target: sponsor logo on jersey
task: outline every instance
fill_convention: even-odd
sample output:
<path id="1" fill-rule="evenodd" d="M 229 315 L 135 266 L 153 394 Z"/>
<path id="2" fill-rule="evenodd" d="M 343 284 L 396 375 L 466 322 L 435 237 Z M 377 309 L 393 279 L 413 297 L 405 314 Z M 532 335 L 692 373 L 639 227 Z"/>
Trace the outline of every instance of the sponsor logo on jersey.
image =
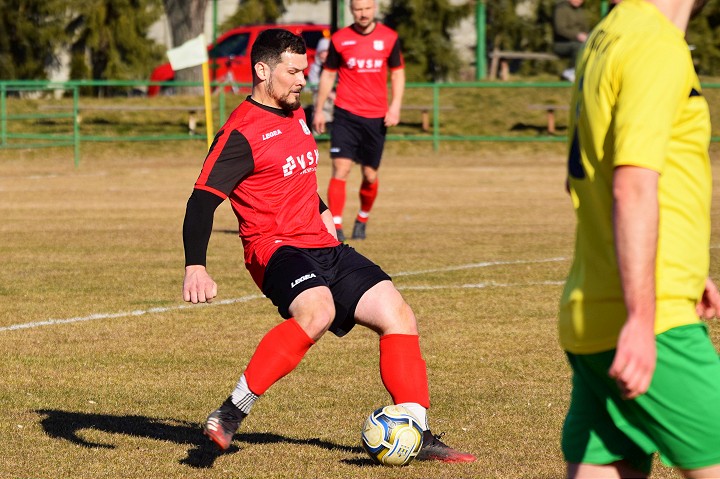
<path id="1" fill-rule="evenodd" d="M 311 135 L 311 131 L 307 125 L 305 121 L 306 120 L 300 119 L 299 122 L 302 128 L 304 133 L 307 135 Z"/>
<path id="2" fill-rule="evenodd" d="M 286 162 L 283 166 L 283 176 L 286 177 L 292 175 L 295 170 L 299 168 L 302 174 L 312 172 L 316 170 L 316 166 L 319 160 L 319 150 L 315 149 L 299 156 L 295 156 L 291 155 L 286 158 Z"/>
<path id="3" fill-rule="evenodd" d="M 378 71 L 383 67 L 384 63 L 384 59 L 364 58 L 360 59 L 353 57 L 348 59 L 347 63 L 348 69 L 353 69 L 357 68 L 359 72 L 360 71 Z"/>
<path id="4" fill-rule="evenodd" d="M 317 277 L 314 273 L 310 273 L 302 276 L 291 282 L 291 288 L 293 288 L 299 284 L 309 279 Z"/>
<path id="5" fill-rule="evenodd" d="M 382 40 L 374 40 L 373 43 L 373 48 L 378 51 L 382 51 L 384 48 L 384 41 Z"/>
<path id="6" fill-rule="evenodd" d="M 341 43 L 341 46 L 348 46 L 355 45 L 357 42 L 354 40 L 346 40 Z"/>
<path id="7" fill-rule="evenodd" d="M 276 129 L 276 130 L 262 134 L 262 140 L 264 141 L 268 139 L 279 135 L 282 134 L 282 131 L 278 129 Z"/>

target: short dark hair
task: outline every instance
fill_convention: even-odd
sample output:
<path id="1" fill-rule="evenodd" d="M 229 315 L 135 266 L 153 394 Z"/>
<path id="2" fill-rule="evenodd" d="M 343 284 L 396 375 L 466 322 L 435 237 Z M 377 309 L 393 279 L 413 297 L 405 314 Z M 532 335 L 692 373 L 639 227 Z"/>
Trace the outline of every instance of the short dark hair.
<path id="1" fill-rule="evenodd" d="M 253 45 L 251 53 L 251 66 L 254 67 L 259 61 L 268 64 L 272 69 L 282 61 L 281 54 L 285 52 L 300 54 L 305 54 L 307 49 L 303 38 L 286 30 L 273 28 L 264 31 L 259 34 Z"/>

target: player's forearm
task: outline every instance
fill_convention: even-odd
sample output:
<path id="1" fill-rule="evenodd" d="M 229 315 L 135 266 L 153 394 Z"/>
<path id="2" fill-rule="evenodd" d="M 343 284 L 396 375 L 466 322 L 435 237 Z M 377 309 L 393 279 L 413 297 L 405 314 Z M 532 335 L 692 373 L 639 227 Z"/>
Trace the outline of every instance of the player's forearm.
<path id="1" fill-rule="evenodd" d="M 333 235 L 337 240 L 336 232 L 336 228 L 334 224 L 333 217 L 329 209 L 322 212 L 321 217 L 325 226 L 329 233 Z"/>
<path id="2" fill-rule="evenodd" d="M 324 69 L 320 77 L 320 81 L 318 85 L 318 90 L 315 105 L 315 111 L 321 111 L 329 95 L 332 90 L 335 80 L 336 76 L 336 72 L 329 71 Z"/>
<path id="3" fill-rule="evenodd" d="M 393 70 L 391 74 L 391 102 L 388 109 L 394 109 L 399 114 L 401 107 L 405 89 L 405 74 L 404 69 Z"/>
<path id="4" fill-rule="evenodd" d="M 628 314 L 628 320 L 640 321 L 648 327 L 653 327 L 655 315 L 655 274 L 658 237 L 658 226 L 659 210 L 657 189 L 659 176 L 657 172 L 642 168 L 624 166 L 615 169 L 613 184 L 614 210 L 613 214 L 615 246 L 621 282 Z"/>
<path id="5" fill-rule="evenodd" d="M 183 224 L 183 240 L 185 255 L 185 262 L 186 266 L 197 265 L 205 266 L 207 249 L 212 230 L 215 209 L 224 200 L 211 193 L 195 189 L 187 203 L 186 212 Z"/>

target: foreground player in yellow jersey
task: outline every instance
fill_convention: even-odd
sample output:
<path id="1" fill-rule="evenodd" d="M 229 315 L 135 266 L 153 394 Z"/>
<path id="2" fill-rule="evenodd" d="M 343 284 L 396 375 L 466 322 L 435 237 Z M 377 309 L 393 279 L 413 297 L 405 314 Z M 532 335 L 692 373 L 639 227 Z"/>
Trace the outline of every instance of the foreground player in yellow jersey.
<path id="1" fill-rule="evenodd" d="M 664 463 L 678 468 L 686 478 L 720 478 L 720 361 L 701 318 L 712 319 L 720 309 L 720 293 L 708 277 L 709 261 L 711 175 L 708 151 L 710 136 L 709 112 L 684 36 L 690 17 L 702 7 L 691 0 L 623 0 L 592 32 L 580 57 L 571 108 L 568 185 L 577 215 L 576 252 L 561 300 L 559 334 L 573 372 L 571 402 L 563 429 L 562 446 L 570 478 L 647 477 L 656 451 Z"/>

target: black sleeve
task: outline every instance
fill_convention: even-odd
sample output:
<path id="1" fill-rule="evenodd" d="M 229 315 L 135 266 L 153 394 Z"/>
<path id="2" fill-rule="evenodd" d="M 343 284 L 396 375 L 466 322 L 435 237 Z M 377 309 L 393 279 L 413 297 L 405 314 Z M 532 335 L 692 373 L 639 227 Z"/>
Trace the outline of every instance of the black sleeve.
<path id="1" fill-rule="evenodd" d="M 328 208 L 324 202 L 323 201 L 319 194 L 318 193 L 319 205 L 319 210 L 320 214 L 324 213 Z"/>
<path id="2" fill-rule="evenodd" d="M 183 225 L 183 239 L 185 255 L 185 265 L 206 265 L 206 255 L 213 224 L 215 210 L 225 200 L 214 194 L 204 190 L 194 189 L 187 203 L 186 212 Z"/>
<path id="3" fill-rule="evenodd" d="M 390 55 L 388 59 L 388 68 L 394 68 L 403 67 L 404 63 L 403 57 L 401 51 L 401 43 L 399 38 L 398 38 L 392 48 Z"/>
<path id="4" fill-rule="evenodd" d="M 342 63 L 342 59 L 340 55 L 335 48 L 331 38 L 330 46 L 328 50 L 328 55 L 324 64 L 324 68 L 329 68 L 327 69 L 335 70 L 339 69 Z"/>
<path id="5" fill-rule="evenodd" d="M 215 143 L 207 156 L 205 168 L 209 162 L 212 166 L 207 178 L 205 185 L 219 191 L 228 196 L 241 181 L 251 174 L 254 169 L 254 161 L 252 151 L 248 141 L 243 134 L 236 130 L 232 130 L 227 136 L 227 140 L 222 145 L 222 149 L 215 155 Z M 226 133 L 220 132 L 218 138 Z"/>

